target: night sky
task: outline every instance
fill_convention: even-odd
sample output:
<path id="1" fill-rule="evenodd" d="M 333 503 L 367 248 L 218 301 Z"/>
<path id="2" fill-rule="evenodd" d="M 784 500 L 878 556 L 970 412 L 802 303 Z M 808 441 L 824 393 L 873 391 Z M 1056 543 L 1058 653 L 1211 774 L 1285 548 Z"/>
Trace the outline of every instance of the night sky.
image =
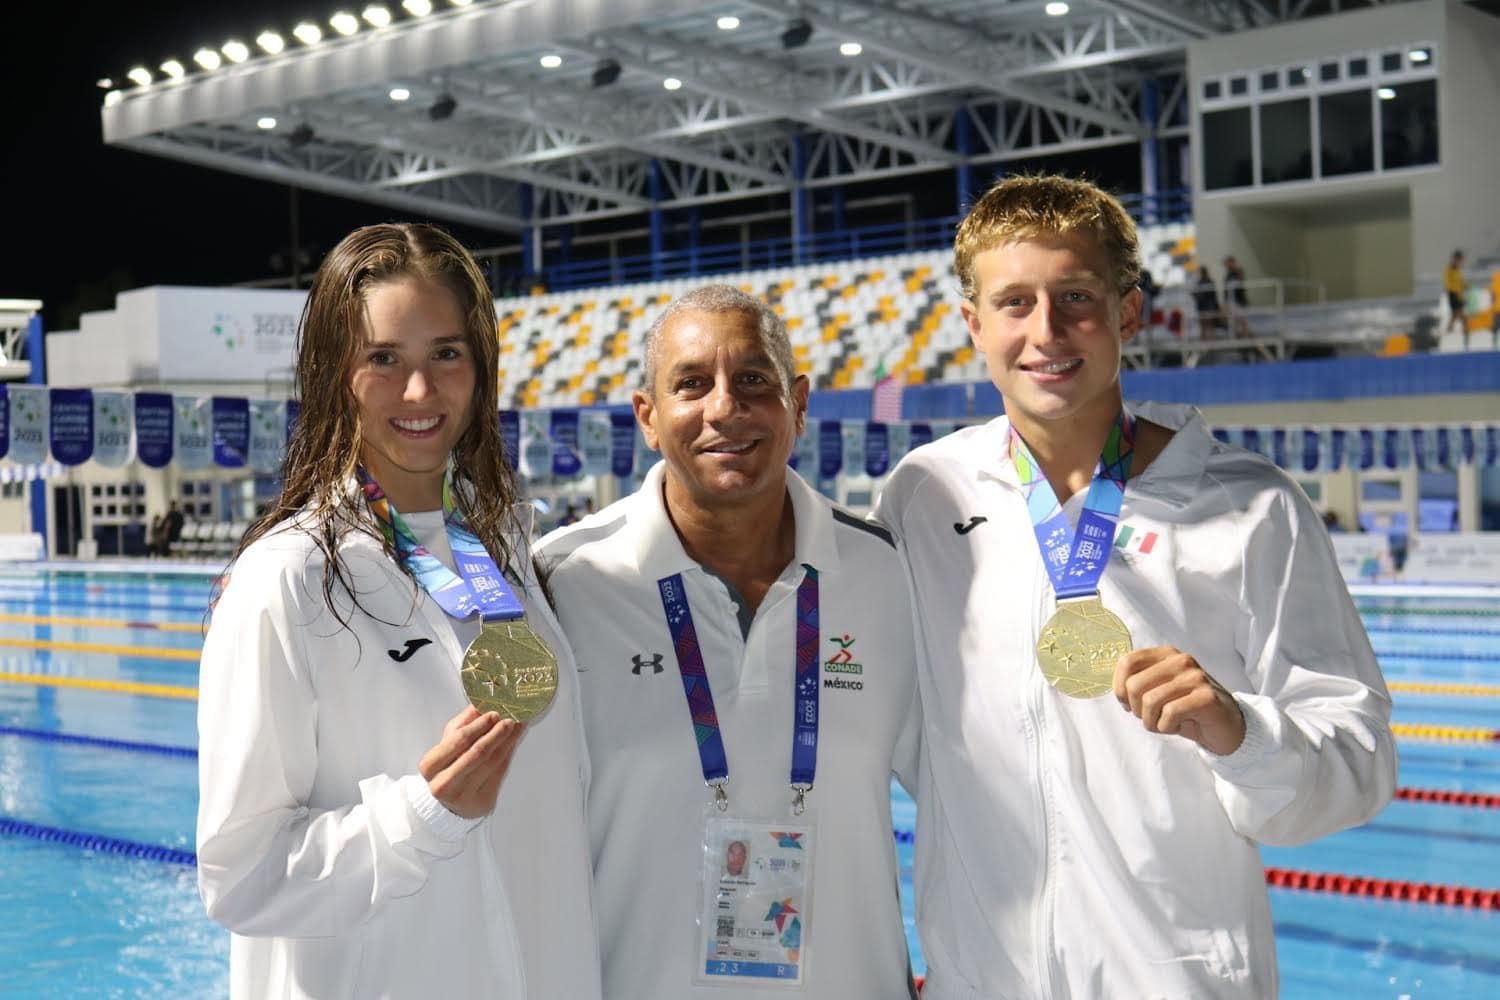
<path id="1" fill-rule="evenodd" d="M 99 111 L 105 94 L 95 84 L 102 75 L 121 80 L 133 64 L 142 63 L 153 69 L 171 55 L 190 65 L 192 51 L 236 36 L 250 45 L 262 29 L 273 26 L 285 34 L 303 16 L 325 21 L 337 4 L 265 0 L 233 7 L 169 0 L 132 4 L 49 0 L 4 14 L 6 44 L 0 47 L 0 270 L 0 298 L 42 298 L 47 329 L 74 329 L 80 312 L 112 308 L 117 291 L 157 284 L 222 285 L 275 276 L 271 258 L 291 247 L 291 188 L 104 145 Z M 301 243 L 318 258 L 352 227 L 393 218 L 390 209 L 301 191 L 297 195 Z M 514 237 L 460 233 L 470 245 L 507 243 Z"/>

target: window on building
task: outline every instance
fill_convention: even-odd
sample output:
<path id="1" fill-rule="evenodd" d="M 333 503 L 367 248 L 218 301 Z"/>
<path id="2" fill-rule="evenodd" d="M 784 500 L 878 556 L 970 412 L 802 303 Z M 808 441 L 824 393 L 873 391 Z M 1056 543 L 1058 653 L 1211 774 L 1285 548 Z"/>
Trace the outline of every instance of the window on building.
<path id="1" fill-rule="evenodd" d="M 1242 107 L 1204 113 L 1202 117 L 1201 137 L 1203 150 L 1203 168 L 1205 189 L 1212 190 L 1249 186 L 1254 182 L 1253 169 L 1250 108 Z"/>
<path id="2" fill-rule="evenodd" d="M 1261 105 L 1258 109 L 1260 117 L 1260 153 L 1261 183 L 1268 184 L 1311 179 L 1313 174 L 1310 101 L 1304 98 Z"/>
<path id="3" fill-rule="evenodd" d="M 1371 91 L 1366 89 L 1321 95 L 1318 99 L 1320 127 L 1321 176 L 1327 177 L 1374 171 L 1374 133 Z"/>
<path id="4" fill-rule="evenodd" d="M 1438 163 L 1438 133 L 1437 86 L 1435 80 L 1419 80 L 1383 87 L 1379 103 L 1382 161 L 1385 170 Z"/>

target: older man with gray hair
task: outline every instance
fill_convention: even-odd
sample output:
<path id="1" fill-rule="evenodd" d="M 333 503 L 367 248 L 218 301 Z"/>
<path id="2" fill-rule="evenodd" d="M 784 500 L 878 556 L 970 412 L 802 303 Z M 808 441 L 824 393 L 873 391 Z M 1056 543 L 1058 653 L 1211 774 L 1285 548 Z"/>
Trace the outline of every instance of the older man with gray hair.
<path id="1" fill-rule="evenodd" d="M 565 632 L 577 658 L 592 777 L 588 808 L 606 996 L 620 1000 L 750 1000 L 792 985 L 808 1000 L 914 998 L 900 909 L 890 811 L 892 771 L 911 787 L 919 726 L 908 592 L 888 534 L 821 497 L 786 464 L 806 419 L 810 382 L 796 373 L 786 328 L 769 305 L 730 286 L 700 287 L 667 306 L 647 335 L 645 381 L 632 400 L 647 445 L 662 454 L 638 492 L 544 538 L 540 550 Z M 747 846 L 741 875 L 721 877 L 727 847 L 738 840 Z"/>

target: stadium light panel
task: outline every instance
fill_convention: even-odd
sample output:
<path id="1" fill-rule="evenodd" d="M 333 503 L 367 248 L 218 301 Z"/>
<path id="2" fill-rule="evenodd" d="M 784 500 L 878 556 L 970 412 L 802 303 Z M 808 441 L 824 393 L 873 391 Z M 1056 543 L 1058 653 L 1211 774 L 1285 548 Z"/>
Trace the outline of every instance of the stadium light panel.
<path id="1" fill-rule="evenodd" d="M 682 88 L 682 81 L 674 77 L 668 77 L 663 80 L 663 88 L 669 91 L 674 91 Z"/>
<path id="2" fill-rule="evenodd" d="M 185 76 L 186 70 L 183 64 L 178 60 L 174 58 L 169 58 L 160 64 L 160 68 L 163 73 L 174 81 L 182 79 Z"/>
<path id="3" fill-rule="evenodd" d="M 1378 88 L 1377 93 L 1378 98 L 1383 101 L 1393 100 L 1397 95 L 1396 89 L 1390 87 L 1385 86 Z"/>
<path id="4" fill-rule="evenodd" d="M 302 21 L 293 28 L 293 35 L 306 46 L 312 46 L 318 44 L 322 38 L 322 31 L 317 25 L 309 21 Z"/>
<path id="5" fill-rule="evenodd" d="M 96 80 L 96 85 L 99 89 L 108 90 L 112 89 L 114 87 L 114 83 L 112 79 L 108 77 L 104 77 Z"/>
<path id="6" fill-rule="evenodd" d="M 1409 54 L 1410 61 L 1415 64 L 1426 63 L 1430 58 L 1430 52 L 1426 49 L 1419 48 L 1411 50 Z"/>
<path id="7" fill-rule="evenodd" d="M 560 67 L 562 63 L 561 56 L 554 54 L 546 54 L 540 57 L 539 62 L 542 68 L 553 69 Z"/>
<path id="8" fill-rule="evenodd" d="M 222 64 L 221 56 L 216 50 L 205 47 L 196 51 L 193 56 L 193 61 L 201 68 L 206 71 L 218 70 Z"/>
<path id="9" fill-rule="evenodd" d="M 144 87 L 150 84 L 153 79 L 151 72 L 143 66 L 136 66 L 127 72 L 127 78 L 133 83 L 139 86 Z"/>
<path id="10" fill-rule="evenodd" d="M 104 107 L 112 107 L 120 103 L 123 98 L 122 92 L 118 90 L 110 90 L 104 96 Z"/>
<path id="11" fill-rule="evenodd" d="M 277 119 L 271 116 L 263 116 L 258 118 L 256 124 L 259 129 L 268 131 L 276 129 Z"/>
<path id="12" fill-rule="evenodd" d="M 221 51 L 230 62 L 237 64 L 243 63 L 249 58 L 250 50 L 245 44 L 237 40 L 229 40 L 221 47 Z"/>
<path id="13" fill-rule="evenodd" d="M 1059 17 L 1066 15 L 1070 9 L 1069 5 L 1061 0 L 1052 0 L 1045 5 L 1044 10 L 1048 16 Z"/>
<path id="14" fill-rule="evenodd" d="M 840 53 L 847 57 L 853 57 L 862 54 L 862 45 L 858 42 L 848 41 L 840 44 L 839 49 Z"/>
<path id="15" fill-rule="evenodd" d="M 351 36 L 359 31 L 359 21 L 355 16 L 347 11 L 341 10 L 334 13 L 329 19 L 329 25 L 341 36 Z"/>
<path id="16" fill-rule="evenodd" d="M 458 8 L 466 8 L 472 4 L 473 0 L 450 0 L 451 5 Z"/>
<path id="17" fill-rule="evenodd" d="M 277 55 L 285 49 L 285 41 L 278 32 L 267 30 L 260 33 L 255 40 L 257 44 L 267 55 Z"/>
<path id="18" fill-rule="evenodd" d="M 721 30 L 729 31 L 737 29 L 742 24 L 738 17 L 730 15 L 726 15 L 718 18 L 715 25 Z"/>
<path id="19" fill-rule="evenodd" d="M 424 17 L 428 15 L 432 12 L 432 5 L 430 0 L 403 0 L 401 5 L 412 17 Z"/>
<path id="20" fill-rule="evenodd" d="M 410 89 L 403 87 L 393 87 L 389 92 L 389 96 L 392 101 L 402 102 L 409 99 L 411 95 Z"/>
<path id="21" fill-rule="evenodd" d="M 362 17 L 368 24 L 377 29 L 389 26 L 392 20 L 392 16 L 388 8 L 379 4 L 370 4 L 363 10 Z"/>

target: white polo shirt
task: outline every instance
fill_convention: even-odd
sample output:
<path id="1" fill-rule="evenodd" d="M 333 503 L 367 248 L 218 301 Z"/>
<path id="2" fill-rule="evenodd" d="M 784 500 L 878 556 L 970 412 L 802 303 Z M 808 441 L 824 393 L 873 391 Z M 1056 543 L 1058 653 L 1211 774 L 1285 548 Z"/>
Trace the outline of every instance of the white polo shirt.
<path id="1" fill-rule="evenodd" d="M 1100 585 L 1101 601 L 1127 625 L 1136 649 L 1168 644 L 1189 653 L 1238 700 L 1247 721 L 1246 739 L 1234 753 L 1219 758 L 1185 737 L 1150 733 L 1110 695 L 1074 700 L 1049 687 L 1036 663 L 1036 637 L 1057 606 L 1009 451 L 1009 425 L 1004 417 L 941 439 L 904 457 L 877 500 L 877 515 L 895 531 L 913 579 L 924 724 L 915 869 L 918 925 L 929 970 L 923 1000 L 1273 997 L 1277 990 L 1274 934 L 1257 843 L 1298 844 L 1367 820 L 1392 798 L 1396 767 L 1388 692 L 1319 517 L 1299 488 L 1264 458 L 1215 441 L 1191 407 L 1134 405 L 1137 416 L 1178 430 L 1169 445 L 1125 491 L 1114 550 Z M 1064 507 L 1075 518 L 1086 494 L 1080 491 Z"/>
<path id="2" fill-rule="evenodd" d="M 890 810 L 892 763 L 910 775 L 919 725 L 908 593 L 895 552 L 885 532 L 833 506 L 788 469 L 787 484 L 796 524 L 795 555 L 742 634 L 740 610 L 726 583 L 687 557 L 661 498 L 665 465 L 657 464 L 636 493 L 542 539 L 539 548 L 563 626 L 577 659 L 592 776 L 589 815 L 606 997 L 616 1000 L 785 998 L 785 988 L 694 987 L 704 809 L 711 803 L 657 582 L 681 573 L 722 733 L 729 771 L 730 813 L 744 817 L 815 821 L 811 934 L 803 997 L 819 1000 L 906 998 L 911 996 Z M 816 781 L 803 817 L 792 817 L 790 784 L 797 591 L 806 563 L 819 572 L 819 714 Z"/>

